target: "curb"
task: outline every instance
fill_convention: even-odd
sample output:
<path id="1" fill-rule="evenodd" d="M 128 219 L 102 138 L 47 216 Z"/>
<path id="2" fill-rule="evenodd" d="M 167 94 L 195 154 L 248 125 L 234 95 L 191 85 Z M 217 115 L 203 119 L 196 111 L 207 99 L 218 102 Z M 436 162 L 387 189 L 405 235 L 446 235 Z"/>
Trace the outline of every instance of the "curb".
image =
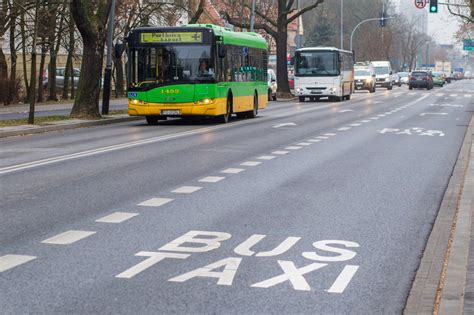
<path id="1" fill-rule="evenodd" d="M 461 196 L 464 182 L 469 164 L 470 153 L 472 142 L 472 134 L 474 130 L 474 117 L 471 117 L 470 123 L 465 135 L 461 149 L 442 201 L 425 249 L 404 309 L 404 314 L 437 314 L 440 300 L 442 296 L 447 273 L 451 273 L 448 269 L 448 260 L 459 212 L 459 207 L 461 203 Z M 461 286 L 464 291 L 465 280 L 460 283 L 454 285 Z"/>
<path id="2" fill-rule="evenodd" d="M 54 125 L 40 126 L 31 127 L 27 125 L 22 129 L 7 131 L 0 131 L 0 138 L 3 138 L 15 136 L 20 136 L 55 131 L 65 130 L 86 127 L 106 125 L 116 123 L 141 120 L 145 117 L 133 116 L 124 116 L 120 115 L 120 117 L 114 118 L 107 118 L 99 120 L 85 121 L 69 123 L 70 124 L 66 123 Z"/>

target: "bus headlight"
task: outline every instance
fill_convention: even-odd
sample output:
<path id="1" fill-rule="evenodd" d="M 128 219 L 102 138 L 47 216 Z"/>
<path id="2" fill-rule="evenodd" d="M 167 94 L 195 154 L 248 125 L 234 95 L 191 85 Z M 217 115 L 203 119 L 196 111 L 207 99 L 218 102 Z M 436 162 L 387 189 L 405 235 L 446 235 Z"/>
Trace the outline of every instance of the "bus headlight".
<path id="1" fill-rule="evenodd" d="M 144 105 L 145 103 L 144 101 L 135 99 L 131 99 L 130 102 L 132 105 Z"/>
<path id="2" fill-rule="evenodd" d="M 197 104 L 202 105 L 208 105 L 214 103 L 214 99 L 210 98 L 205 98 L 207 99 L 204 99 L 197 101 Z"/>
<path id="3" fill-rule="evenodd" d="M 331 87 L 330 90 L 331 93 L 335 93 L 336 92 L 336 88 L 335 87 Z"/>
<path id="4" fill-rule="evenodd" d="M 297 88 L 296 89 L 297 94 L 298 93 L 302 93 L 303 91 L 303 89 L 299 87 Z"/>

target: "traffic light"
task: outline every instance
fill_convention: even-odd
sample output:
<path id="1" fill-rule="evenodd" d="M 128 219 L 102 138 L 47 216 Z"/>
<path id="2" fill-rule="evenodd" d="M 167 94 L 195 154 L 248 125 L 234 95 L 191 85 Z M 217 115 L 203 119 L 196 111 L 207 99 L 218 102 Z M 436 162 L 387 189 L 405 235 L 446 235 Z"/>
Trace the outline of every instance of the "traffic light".
<path id="1" fill-rule="evenodd" d="M 430 0 L 429 8 L 429 12 L 432 13 L 438 13 L 438 0 Z"/>
<path id="2" fill-rule="evenodd" d="M 382 12 L 380 16 L 380 18 L 379 22 L 381 27 L 384 27 L 386 24 L 386 16 L 385 12 Z"/>

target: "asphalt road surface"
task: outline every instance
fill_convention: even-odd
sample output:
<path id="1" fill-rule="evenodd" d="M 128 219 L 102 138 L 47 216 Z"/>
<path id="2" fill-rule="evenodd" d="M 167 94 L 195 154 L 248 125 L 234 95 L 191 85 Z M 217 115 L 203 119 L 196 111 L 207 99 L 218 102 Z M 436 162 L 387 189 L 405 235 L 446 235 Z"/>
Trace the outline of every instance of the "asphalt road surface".
<path id="1" fill-rule="evenodd" d="M 274 102 L 255 119 L 233 120 L 224 126 L 205 121 L 190 123 L 174 120 L 151 127 L 140 121 L 21 137 L 0 139 L 0 197 L 0 309 L 7 314 L 30 313 L 221 313 L 225 314 L 270 313 L 401 313 L 461 145 L 474 105 L 473 81 L 464 80 L 434 90 L 380 89 L 374 94 L 356 93 L 352 100 L 343 102 Z"/>

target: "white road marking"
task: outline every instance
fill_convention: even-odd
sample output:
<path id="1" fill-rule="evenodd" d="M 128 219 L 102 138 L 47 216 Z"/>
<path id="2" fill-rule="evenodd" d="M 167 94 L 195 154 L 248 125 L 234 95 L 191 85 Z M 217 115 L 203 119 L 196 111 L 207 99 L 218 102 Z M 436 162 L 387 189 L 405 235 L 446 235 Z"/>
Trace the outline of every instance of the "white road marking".
<path id="1" fill-rule="evenodd" d="M 221 173 L 230 174 L 235 174 L 245 171 L 245 169 L 237 168 L 230 168 L 226 169 L 222 171 L 221 172 Z"/>
<path id="2" fill-rule="evenodd" d="M 354 123 L 349 125 L 352 127 L 357 127 L 362 125 L 358 123 Z"/>
<path id="3" fill-rule="evenodd" d="M 337 129 L 339 131 L 346 131 L 351 129 L 351 127 L 342 127 Z"/>
<path id="4" fill-rule="evenodd" d="M 297 143 L 298 146 L 308 146 L 312 144 L 313 143 L 305 142 L 300 142 L 302 143 Z"/>
<path id="5" fill-rule="evenodd" d="M 380 117 L 385 117 L 385 115 L 383 114 L 381 114 L 376 116 Z"/>
<path id="6" fill-rule="evenodd" d="M 464 97 L 469 98 L 473 97 L 472 96 L 471 94 L 465 94 Z"/>
<path id="7" fill-rule="evenodd" d="M 41 242 L 41 243 L 48 244 L 63 245 L 67 245 L 72 244 L 80 240 L 88 237 L 96 233 L 97 232 L 91 231 L 70 230 L 47 239 Z"/>
<path id="8" fill-rule="evenodd" d="M 457 97 L 457 94 L 451 94 L 448 96 L 453 97 Z"/>
<path id="9" fill-rule="evenodd" d="M 233 257 L 229 257 L 208 265 L 178 276 L 170 279 L 167 281 L 176 282 L 184 282 L 196 277 L 214 278 L 218 278 L 217 285 L 232 285 L 234 277 L 241 262 L 242 258 Z M 225 268 L 221 271 L 215 271 L 216 269 L 220 269 L 223 267 Z"/>
<path id="10" fill-rule="evenodd" d="M 145 201 L 138 204 L 138 206 L 154 207 L 158 207 L 166 204 L 174 200 L 175 199 L 163 198 L 152 198 L 150 199 Z"/>
<path id="11" fill-rule="evenodd" d="M 448 113 L 444 112 L 436 112 L 434 113 L 428 112 L 424 113 L 421 113 L 420 116 L 433 115 L 448 115 Z"/>
<path id="12" fill-rule="evenodd" d="M 296 124 L 291 122 L 289 123 L 284 123 L 278 124 L 273 126 L 273 128 L 278 128 L 288 126 L 296 126 Z"/>
<path id="13" fill-rule="evenodd" d="M 282 269 L 284 273 L 283 274 L 251 285 L 252 287 L 267 288 L 271 287 L 289 280 L 295 290 L 310 291 L 311 288 L 303 276 L 305 274 L 321 268 L 327 266 L 327 264 L 313 263 L 298 269 L 292 261 L 287 261 L 277 260 L 278 263 Z"/>
<path id="14" fill-rule="evenodd" d="M 306 141 L 310 142 L 315 143 L 323 141 L 319 139 L 310 139 Z"/>
<path id="15" fill-rule="evenodd" d="M 0 273 L 6 271 L 15 267 L 21 265 L 37 258 L 36 256 L 18 255 L 13 255 L 9 254 L 11 255 L 5 255 L 1 257 L 0 258 Z"/>
<path id="16" fill-rule="evenodd" d="M 357 271 L 359 267 L 360 266 L 350 265 L 346 265 L 333 284 L 327 291 L 329 293 L 343 293 L 349 283 Z"/>
<path id="17" fill-rule="evenodd" d="M 199 182 L 214 183 L 218 182 L 226 178 L 224 177 L 213 176 L 210 176 L 203 178 L 199 180 Z"/>
<path id="18" fill-rule="evenodd" d="M 411 92 L 407 93 L 407 95 L 414 95 L 416 93 L 414 92 Z"/>
<path id="19" fill-rule="evenodd" d="M 279 155 L 284 155 L 289 153 L 289 151 L 273 151 L 272 154 Z"/>
<path id="20" fill-rule="evenodd" d="M 147 269 L 163 260 L 167 258 L 184 259 L 189 258 L 190 254 L 169 253 L 157 252 L 144 252 L 146 251 L 135 254 L 135 256 L 139 256 L 150 257 L 143 261 L 121 273 L 115 276 L 117 278 L 123 278 L 128 279 L 133 277 L 139 273 Z"/>
<path id="21" fill-rule="evenodd" d="M 343 110 L 340 110 L 339 113 L 349 112 L 353 112 L 353 110 L 347 109 Z"/>
<path id="22" fill-rule="evenodd" d="M 202 187 L 192 186 L 183 186 L 181 187 L 176 189 L 172 191 L 173 193 L 190 194 L 195 192 L 201 189 L 202 189 Z"/>
<path id="23" fill-rule="evenodd" d="M 264 160 L 271 160 L 275 158 L 275 156 L 265 155 L 258 157 L 255 159 Z"/>
<path id="24" fill-rule="evenodd" d="M 134 217 L 140 215 L 137 213 L 120 212 L 116 212 L 96 220 L 95 221 L 95 222 L 106 223 L 121 223 Z"/>
<path id="25" fill-rule="evenodd" d="M 321 139 L 325 140 L 329 138 L 324 136 L 323 136 L 319 136 L 315 138 L 320 139 Z"/>
<path id="26" fill-rule="evenodd" d="M 363 120 L 359 122 L 363 123 L 368 123 L 372 121 L 369 120 Z"/>
<path id="27" fill-rule="evenodd" d="M 437 93 L 436 96 L 439 97 L 444 96 L 444 93 Z"/>
<path id="28" fill-rule="evenodd" d="M 380 118 L 378 117 L 372 117 L 369 119 L 373 120 L 377 120 Z"/>
<path id="29" fill-rule="evenodd" d="M 333 133 L 327 133 L 323 135 L 326 136 L 331 136 L 329 137 L 334 136 L 338 135 L 337 134 Z"/>
<path id="30" fill-rule="evenodd" d="M 286 147 L 285 150 L 297 150 L 303 148 L 299 146 L 288 146 L 290 147 Z"/>
<path id="31" fill-rule="evenodd" d="M 380 101 L 375 101 L 374 104 L 378 104 L 382 102 Z"/>
<path id="32" fill-rule="evenodd" d="M 263 162 L 252 161 L 248 161 L 240 164 L 242 166 L 252 166 L 250 167 L 256 166 L 262 163 Z"/>

